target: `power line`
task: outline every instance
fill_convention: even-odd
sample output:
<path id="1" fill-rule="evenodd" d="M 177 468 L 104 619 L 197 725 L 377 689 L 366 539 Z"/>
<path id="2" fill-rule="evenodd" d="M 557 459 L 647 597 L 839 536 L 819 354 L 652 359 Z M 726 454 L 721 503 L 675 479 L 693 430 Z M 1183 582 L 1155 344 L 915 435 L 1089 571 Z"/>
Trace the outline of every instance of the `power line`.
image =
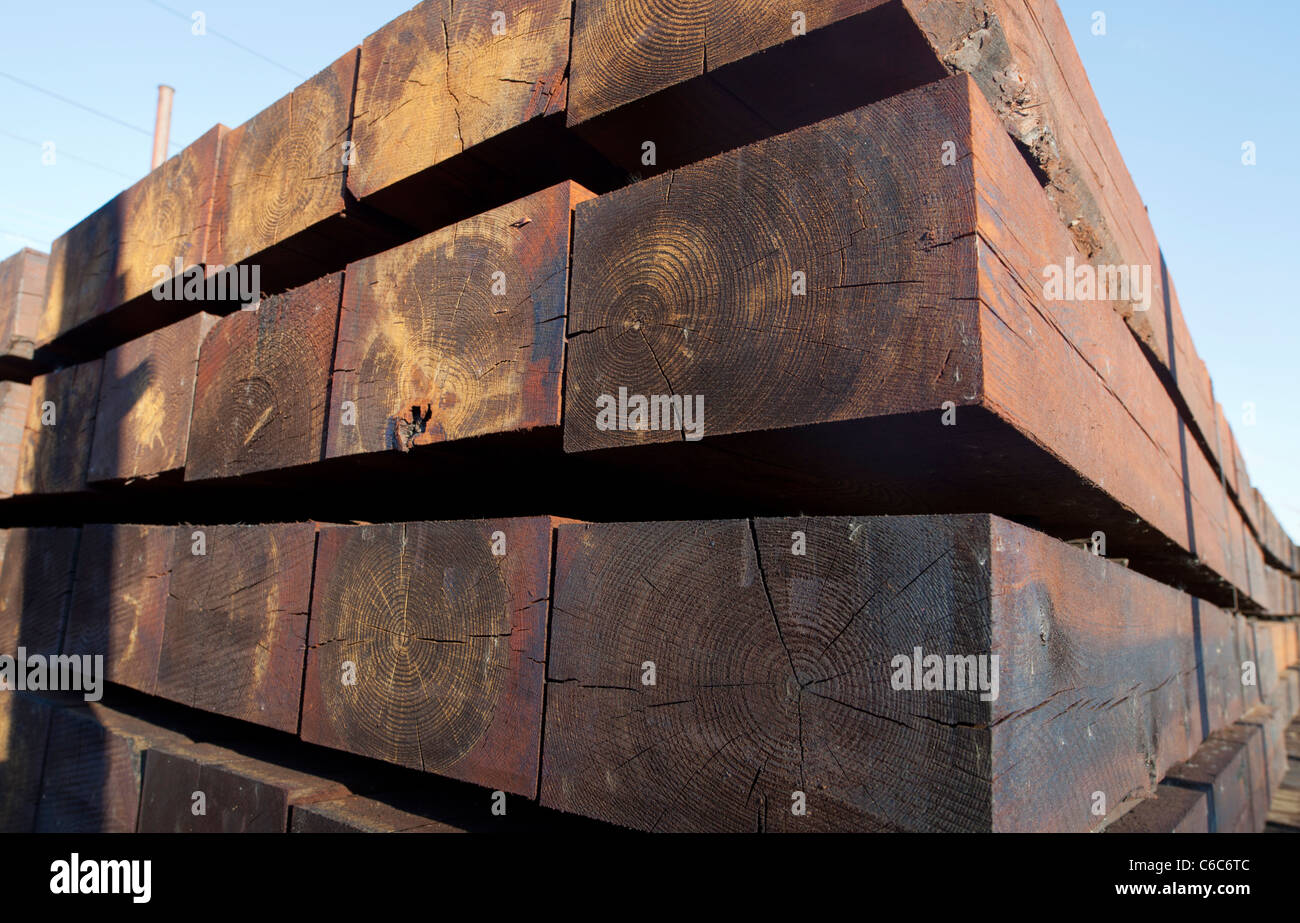
<path id="1" fill-rule="evenodd" d="M 56 147 L 56 155 L 80 162 L 117 175 L 133 181 L 140 178 L 138 176 L 133 176 L 111 167 L 66 151 L 59 151 Z M 39 148 L 43 147 L 42 142 L 37 141 L 14 134 L 0 128 L 0 136 L 5 136 L 17 141 L 35 146 Z"/>
<path id="2" fill-rule="evenodd" d="M 305 76 L 255 50 L 244 45 L 230 37 L 214 29 L 206 27 L 206 22 L 204 28 L 206 34 L 210 34 L 249 54 L 254 56 L 300 79 L 305 79 Z M 188 22 L 192 22 L 191 16 L 165 5 L 157 0 L 145 0 L 152 5 Z"/>
<path id="3" fill-rule="evenodd" d="M 152 137 L 152 131 L 128 122 L 34 84 L 5 72 L 0 72 L 0 76 L 30 89 L 87 112 L 148 137 Z"/>

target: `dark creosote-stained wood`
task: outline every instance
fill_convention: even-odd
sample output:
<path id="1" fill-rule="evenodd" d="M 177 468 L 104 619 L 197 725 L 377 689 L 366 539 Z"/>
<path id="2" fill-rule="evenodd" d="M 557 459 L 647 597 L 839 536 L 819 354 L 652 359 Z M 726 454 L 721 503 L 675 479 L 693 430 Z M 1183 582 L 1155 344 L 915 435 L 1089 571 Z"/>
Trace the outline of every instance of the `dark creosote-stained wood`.
<path id="1" fill-rule="evenodd" d="M 47 736 L 52 708 L 47 702 L 31 694 L 9 691 L 0 693 L 0 809 L 0 833 L 25 833 L 33 831 L 41 787 Z"/>
<path id="2" fill-rule="evenodd" d="M 1040 271 L 1078 252 L 1021 157 L 969 77 L 958 76 L 598 197 L 577 206 L 566 356 L 564 442 L 566 451 L 594 450 L 637 447 L 660 476 L 715 481 L 720 490 L 754 496 L 793 489 L 804 509 L 865 509 L 882 512 L 982 510 L 1033 518 L 1067 539 L 1105 532 L 1109 553 L 1231 605 L 1233 585 L 1250 599 L 1240 543 L 1241 520 L 1204 456 L 1193 448 L 1172 402 L 1117 314 L 1094 302 L 1049 299 Z M 682 428 L 611 428 L 596 411 L 622 387 L 631 395 L 677 394 L 703 402 L 703 443 L 688 442 Z"/>
<path id="3" fill-rule="evenodd" d="M 33 378 L 20 454 L 14 494 L 46 494 L 76 492 L 86 488 L 103 362 L 97 359 Z"/>
<path id="4" fill-rule="evenodd" d="M 450 833 L 465 832 L 462 828 L 403 810 L 373 799 L 355 795 L 350 795 L 341 799 L 294 806 L 291 813 L 290 833 L 343 833 L 350 832 L 373 833 Z"/>
<path id="5" fill-rule="evenodd" d="M 566 182 L 348 266 L 333 374 L 326 454 L 331 457 L 365 452 L 406 451 L 419 445 L 559 425 L 572 206 L 591 197 L 583 187 Z"/>
<path id="6" fill-rule="evenodd" d="M 0 368 L 12 368 L 8 360 L 28 360 L 32 358 L 40 319 L 45 303 L 44 290 L 48 261 L 47 254 L 28 248 L 23 249 L 0 262 Z"/>
<path id="7" fill-rule="evenodd" d="M 316 527 L 311 522 L 252 526 L 181 526 L 176 530 L 156 694 L 176 702 L 289 732 L 297 731 Z M 204 554 L 194 553 L 201 540 Z"/>
<path id="8" fill-rule="evenodd" d="M 36 816 L 35 831 L 57 833 L 124 833 L 136 831 L 146 754 L 151 746 L 185 741 L 184 736 L 98 704 L 58 708 L 53 710 L 45 759 L 43 784 Z"/>
<path id="9" fill-rule="evenodd" d="M 1090 830 L 1192 752 L 1241 693 L 1204 679 L 1207 672 L 1222 679 L 1234 652 L 1200 648 L 1198 631 L 1229 632 L 1233 616 L 1106 560 L 994 516 L 848 517 L 559 526 L 551 623 L 541 801 L 546 806 L 645 830 Z M 917 650 L 943 659 L 947 689 L 906 689 Z M 947 666 L 949 656 L 966 657 L 970 681 Z M 1093 814 L 1097 791 L 1104 793 L 1106 814 Z M 793 813 L 797 791 L 806 799 L 807 814 Z"/>
<path id="10" fill-rule="evenodd" d="M 571 15 L 570 0 L 426 0 L 367 38 L 362 46 L 352 133 L 356 161 L 348 165 L 348 188 L 355 196 L 416 228 L 430 230 L 565 179 L 574 179 L 595 188 L 608 188 L 620 174 L 564 128 Z"/>
<path id="11" fill-rule="evenodd" d="M 31 393 L 30 385 L 15 381 L 1 381 L 0 386 L 0 500 L 13 495 L 18 480 L 18 470 L 25 425 L 27 418 Z"/>
<path id="12" fill-rule="evenodd" d="M 1226 833 L 1261 832 L 1266 821 L 1269 797 L 1265 744 L 1260 727 L 1246 722 L 1239 722 L 1209 736 L 1190 759 L 1171 768 L 1164 782 L 1203 792 L 1208 798 L 1209 832 Z"/>
<path id="13" fill-rule="evenodd" d="M 85 323 L 101 318 L 143 295 L 142 307 L 156 319 L 168 309 L 184 313 L 183 306 L 152 299 L 150 292 L 163 279 L 173 277 L 177 259 L 183 269 L 205 265 L 219 145 L 225 126 L 217 126 L 52 242 L 46 282 L 46 303 L 36 339 L 41 346 Z M 156 267 L 166 267 L 164 275 L 155 275 Z"/>
<path id="14" fill-rule="evenodd" d="M 1209 833 L 1209 798 L 1205 792 L 1172 784 L 1163 783 L 1157 786 L 1154 793 L 1106 828 L 1106 833 Z"/>
<path id="15" fill-rule="evenodd" d="M 194 418 L 190 427 L 186 480 L 226 477 L 319 461 L 323 449 L 331 364 L 344 273 L 338 272 L 264 300 L 255 311 L 240 311 L 220 319 L 204 340 L 199 356 Z"/>
<path id="16" fill-rule="evenodd" d="M 342 783 L 247 757 L 214 745 L 181 743 L 156 746 L 147 755 L 141 808 L 138 828 L 140 832 L 251 833 L 286 833 L 291 807 L 325 799 L 337 799 L 349 793 Z"/>
<path id="17" fill-rule="evenodd" d="M 186 527 L 119 524 L 89 524 L 84 527 L 78 554 L 66 635 L 63 647 L 65 653 L 103 655 L 107 680 L 151 694 L 155 691 L 168 597 L 172 561 L 177 531 L 190 532 Z"/>
<path id="18" fill-rule="evenodd" d="M 79 528 L 17 528 L 6 530 L 3 562 L 0 566 L 0 655 L 15 657 L 19 646 L 24 647 L 28 654 L 51 655 L 59 653 L 65 625 L 79 540 Z"/>
<path id="19" fill-rule="evenodd" d="M 150 477 L 184 468 L 194 400 L 196 366 L 201 341 L 217 318 L 205 313 L 200 313 L 113 349 L 105 355 L 87 481 L 125 480 Z"/>
<path id="20" fill-rule="evenodd" d="M 538 517 L 522 519 L 321 527 L 303 705 L 302 736 L 304 740 L 535 798 L 541 729 L 552 518 Z"/>

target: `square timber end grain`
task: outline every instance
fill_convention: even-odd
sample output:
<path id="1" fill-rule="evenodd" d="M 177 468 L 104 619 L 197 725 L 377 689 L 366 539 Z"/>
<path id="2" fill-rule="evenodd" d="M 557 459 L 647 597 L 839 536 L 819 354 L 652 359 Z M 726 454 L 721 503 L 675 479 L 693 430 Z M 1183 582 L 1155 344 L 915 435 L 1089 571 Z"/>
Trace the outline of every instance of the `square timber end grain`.
<path id="1" fill-rule="evenodd" d="M 489 142 L 511 137 L 511 131 L 565 110 L 571 15 L 571 0 L 504 0 L 492 3 L 452 3 L 447 0 L 426 0 L 366 38 L 361 48 L 352 134 L 356 159 L 348 168 L 348 190 L 364 201 L 393 190 L 399 183 L 426 174 L 439 174 L 449 161 L 481 156 Z M 418 221 L 420 216 L 407 214 L 413 203 L 383 195 L 382 209 L 406 220 Z M 546 150 L 515 149 L 513 173 L 530 170 L 530 160 L 547 156 Z M 455 177 L 442 176 L 443 195 Z"/>
<path id="2" fill-rule="evenodd" d="M 168 595 L 176 532 L 183 528 L 171 526 L 92 523 L 83 526 L 64 647 L 64 654 L 98 654 L 104 657 L 106 679 L 151 695 L 155 690 Z"/>
<path id="3" fill-rule="evenodd" d="M 30 385 L 19 381 L 1 381 L 0 386 L 0 500 L 13 495 L 17 482 L 19 461 L 25 424 L 27 419 L 32 389 Z"/>
<path id="4" fill-rule="evenodd" d="M 256 311 L 242 310 L 221 318 L 208 333 L 199 352 L 194 415 L 190 425 L 185 480 L 228 477 L 315 462 L 321 460 L 330 374 L 344 273 L 338 272 L 262 300 Z"/>
<path id="5" fill-rule="evenodd" d="M 572 208 L 592 195 L 576 183 L 565 182 L 347 266 L 328 421 L 327 457 L 408 449 L 419 445 L 560 425 L 570 227 Z M 344 413 L 350 403 L 355 421 Z"/>
<path id="6" fill-rule="evenodd" d="M 103 363 L 102 358 L 38 376 L 33 379 L 19 458 L 15 494 L 46 494 L 76 492 L 86 489 Z"/>
<path id="7" fill-rule="evenodd" d="M 24 249 L 0 262 L 0 357 L 32 358 L 41 314 L 45 303 L 44 293 L 45 279 L 48 266 L 48 255 L 29 248 Z"/>
<path id="8" fill-rule="evenodd" d="M 515 519 L 325 527 L 321 529 L 304 691 L 302 735 L 303 740 L 534 798 L 538 776 L 553 521 L 549 516 Z"/>
<path id="9" fill-rule="evenodd" d="M 164 266 L 166 279 L 174 275 L 178 262 L 183 271 L 208 261 L 207 249 L 220 142 L 226 127 L 218 125 L 55 240 L 51 248 L 46 283 L 46 303 L 38 331 L 37 346 L 44 345 L 88 321 L 105 316 L 125 303 L 148 294 L 161 280 L 154 269 Z"/>
<path id="10" fill-rule="evenodd" d="M 92 482 L 148 478 L 184 468 L 194 400 L 196 369 L 200 344 L 216 318 L 206 313 L 199 313 L 115 348 L 105 355 L 87 479 Z"/>
<path id="11" fill-rule="evenodd" d="M 1112 812 L 1172 765 L 1191 756 L 1201 739 L 1194 623 L 1233 617 L 1109 561 L 998 517 L 972 514 L 561 525 L 557 537 L 540 801 L 545 806 L 639 829 L 679 831 L 1089 831 L 1106 821 L 1092 812 L 1098 789 Z"/>
<path id="12" fill-rule="evenodd" d="M 316 529 L 311 522 L 249 526 L 231 525 L 177 527 L 155 694 L 175 702 L 292 733 L 297 732 Z"/>

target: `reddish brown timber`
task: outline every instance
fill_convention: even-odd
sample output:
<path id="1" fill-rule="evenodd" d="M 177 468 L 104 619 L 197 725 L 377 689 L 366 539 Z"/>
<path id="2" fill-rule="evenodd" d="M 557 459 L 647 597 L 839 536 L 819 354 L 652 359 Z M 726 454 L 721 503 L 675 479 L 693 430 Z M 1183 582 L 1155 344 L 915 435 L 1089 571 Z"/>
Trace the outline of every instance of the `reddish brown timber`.
<path id="1" fill-rule="evenodd" d="M 30 371 L 41 314 L 45 304 L 44 289 L 49 255 L 29 248 L 24 249 L 0 262 L 0 374 L 26 377 Z"/>
<path id="2" fill-rule="evenodd" d="M 152 695 L 157 679 L 174 549 L 177 531 L 191 532 L 185 527 L 146 525 L 89 524 L 83 528 L 63 650 L 72 654 L 102 654 L 108 680 Z"/>
<path id="3" fill-rule="evenodd" d="M 142 802 L 138 826 L 139 832 L 262 833 L 286 833 L 291 807 L 326 799 L 337 799 L 349 793 L 342 783 L 239 755 L 233 751 L 206 744 L 166 744 L 150 749 L 146 761 Z"/>
<path id="4" fill-rule="evenodd" d="M 150 331 L 200 308 L 203 300 L 154 298 L 154 287 L 177 275 L 177 265 L 189 277 L 201 276 L 206 262 L 218 153 L 225 127 L 218 125 L 54 241 L 51 249 L 46 284 L 46 301 L 37 338 L 40 348 L 86 324 L 82 337 L 53 345 L 50 352 L 76 354 L 99 347 L 101 353 L 106 330 L 113 330 L 118 342 Z"/>
<path id="5" fill-rule="evenodd" d="M 1286 746 L 1288 757 L 1288 768 L 1281 785 L 1274 794 L 1270 804 L 1266 832 L 1300 832 L 1300 720 L 1293 720 L 1286 728 Z"/>
<path id="6" fill-rule="evenodd" d="M 620 175 L 564 127 L 571 17 L 571 0 L 426 0 L 367 38 L 362 45 L 352 135 L 355 157 L 348 167 L 348 188 L 356 197 L 424 232 L 567 179 L 574 179 L 598 190 L 618 181 Z"/>
<path id="7" fill-rule="evenodd" d="M 1106 827 L 1107 833 L 1209 833 L 1209 798 L 1204 791 L 1161 782 L 1153 795 L 1142 800 L 1128 812 Z"/>
<path id="8" fill-rule="evenodd" d="M 326 456 L 389 451 L 483 435 L 559 426 L 570 232 L 572 208 L 592 195 L 577 184 L 566 182 L 347 267 L 334 368 Z"/>
<path id="9" fill-rule="evenodd" d="M 1080 252 L 1079 261 L 1100 267 L 1130 266 L 1150 274 L 1149 303 L 1115 299 L 1110 305 L 1127 320 L 1188 427 L 1188 440 L 1198 445 L 1217 474 L 1214 402 L 1207 370 L 1195 350 L 1146 211 L 1097 102 L 1057 4 L 1035 0 L 899 0 L 892 2 L 817 0 L 796 13 L 780 8 L 739 13 L 732 5 L 696 0 L 665 6 L 652 0 L 577 0 L 568 124 L 618 164 L 640 175 L 672 169 L 714 153 L 849 110 L 950 73 L 969 73 L 1048 194 L 1059 226 L 1068 229 Z M 648 160 L 642 145 L 650 138 L 656 143 L 655 160 Z M 797 87 L 786 75 L 798 72 Z"/>
<path id="10" fill-rule="evenodd" d="M 183 526 L 176 529 L 156 693 L 163 698 L 292 733 L 297 732 L 316 528 L 311 522 L 252 526 Z"/>
<path id="11" fill-rule="evenodd" d="M 14 494 L 46 494 L 76 492 L 86 489 L 103 362 L 99 359 L 35 377 L 32 381 Z"/>
<path id="12" fill-rule="evenodd" d="M 136 831 L 146 751 L 165 742 L 176 743 L 188 742 L 182 735 L 98 704 L 53 708 L 44 765 L 43 782 L 35 823 L 36 832 L 69 833 L 127 833 Z"/>
<path id="13" fill-rule="evenodd" d="M 181 471 L 186 465 L 186 452 L 194 402 L 196 369 L 200 345 L 216 318 L 201 312 L 109 351 L 104 360 L 87 481 L 123 481 Z"/>
<path id="14" fill-rule="evenodd" d="M 804 510 L 903 512 L 984 509 L 1034 519 L 1064 539 L 1104 532 L 1108 552 L 1228 605 L 1247 584 L 1237 512 L 1119 316 L 1088 301 L 1068 300 L 1043 285 L 1043 270 L 1079 255 L 1023 161 L 969 78 L 956 77 L 584 202 L 577 207 L 566 357 L 564 442 L 568 452 L 662 443 L 638 459 L 666 477 L 715 480 L 719 489 L 771 503 L 775 494 Z M 679 395 L 705 404 L 703 426 L 691 434 L 679 419 L 638 429 L 597 413 L 625 389 L 629 395 Z"/>
<path id="15" fill-rule="evenodd" d="M 389 229 L 357 212 L 368 212 L 348 203 L 345 194 L 347 164 L 357 162 L 349 140 L 358 52 L 356 47 L 247 122 L 229 131 L 223 140 L 214 206 L 210 260 L 228 268 L 240 263 L 242 275 L 228 274 L 228 282 L 245 286 L 256 302 L 260 291 L 278 292 L 341 268 L 343 263 L 396 242 Z"/>
<path id="16" fill-rule="evenodd" d="M 323 450 L 330 374 L 344 273 L 337 272 L 262 301 L 256 311 L 240 311 L 221 319 L 208 334 L 199 353 L 194 417 L 190 427 L 186 480 L 229 477 L 319 461 Z"/>
<path id="17" fill-rule="evenodd" d="M 27 653 L 50 657 L 59 653 L 65 626 L 80 532 L 74 528 L 7 529 L 3 562 L 0 566 L 0 656 L 17 658 L 19 646 Z M 5 677 L 11 688 L 25 688 L 17 676 Z"/>
<path id="18" fill-rule="evenodd" d="M 541 729 L 553 519 L 546 517 L 520 519 L 321 527 L 304 690 L 301 736 L 304 740 L 529 797 L 536 797 Z"/>
<path id="19" fill-rule="evenodd" d="M 1208 799 L 1209 831 L 1219 833 L 1261 832 L 1268 808 L 1267 760 L 1262 732 L 1258 726 L 1243 721 L 1213 733 L 1189 760 L 1170 769 L 1164 782 L 1204 793 Z"/>
<path id="20" fill-rule="evenodd" d="M 352 832 L 375 833 L 450 833 L 466 832 L 462 828 L 400 809 L 375 799 L 356 795 L 350 795 L 343 798 L 294 806 L 291 811 L 290 833 L 335 833 Z"/>
<path id="21" fill-rule="evenodd" d="M 30 403 L 31 385 L 16 381 L 0 381 L 0 500 L 13 495 L 17 482 L 21 446 Z"/>
<path id="22" fill-rule="evenodd" d="M 1086 830 L 1096 828 L 1127 799 L 1151 791 L 1152 779 L 1191 755 L 1208 730 L 1234 708 L 1232 647 L 1203 641 L 1231 636 L 1233 616 L 1122 567 L 995 516 L 846 517 L 560 526 L 557 539 L 541 793 L 543 805 L 623 825 L 652 830 Z M 909 689 L 921 668 L 933 672 L 928 689 Z M 807 814 L 793 813 L 802 792 Z"/>
<path id="23" fill-rule="evenodd" d="M 26 833 L 34 830 L 36 811 L 40 793 L 44 756 L 52 706 L 47 701 L 30 694 L 8 691 L 0 693 L 0 833 Z"/>

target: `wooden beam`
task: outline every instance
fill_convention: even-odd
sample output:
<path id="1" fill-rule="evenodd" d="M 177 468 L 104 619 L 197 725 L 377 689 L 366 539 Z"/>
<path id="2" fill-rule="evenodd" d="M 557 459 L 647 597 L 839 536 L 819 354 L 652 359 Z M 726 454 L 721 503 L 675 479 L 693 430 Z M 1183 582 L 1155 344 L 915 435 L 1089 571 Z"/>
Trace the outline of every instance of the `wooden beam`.
<path id="1" fill-rule="evenodd" d="M 509 0 L 505 2 L 426 0 L 367 38 L 362 45 L 352 135 L 357 160 L 348 167 L 348 188 L 357 198 L 421 231 L 433 230 L 568 178 L 595 188 L 609 188 L 619 174 L 564 128 L 571 11 L 571 0 Z"/>
<path id="2" fill-rule="evenodd" d="M 291 812 L 290 833 L 460 833 L 466 830 L 432 818 L 405 811 L 374 799 L 356 795 L 350 795 L 339 799 L 294 806 Z"/>
<path id="3" fill-rule="evenodd" d="M 35 823 L 36 832 L 57 833 L 130 833 L 136 830 L 147 750 L 167 742 L 174 744 L 189 743 L 182 735 L 98 704 L 53 708 L 45 759 L 42 785 Z"/>
<path id="4" fill-rule="evenodd" d="M 21 645 L 29 655 L 53 656 L 59 653 L 66 620 L 79 539 L 79 528 L 19 528 L 6 530 L 3 562 L 0 566 L 0 654 L 15 658 Z"/>
<path id="5" fill-rule="evenodd" d="M 349 146 L 352 109 L 359 49 L 353 49 L 242 125 L 229 131 L 223 141 L 216 190 L 210 260 L 230 268 L 240 263 L 246 271 L 256 267 L 262 291 L 279 292 L 342 268 L 343 263 L 397 242 L 390 230 L 347 202 L 345 193 L 347 164 L 357 159 Z"/>
<path id="6" fill-rule="evenodd" d="M 304 692 L 301 736 L 304 740 L 529 797 L 535 797 L 538 775 L 553 520 L 546 516 L 520 519 L 325 527 L 321 529 Z"/>
<path id="7" fill-rule="evenodd" d="M 1231 606 L 1230 585 L 1247 592 L 1238 515 L 1119 316 L 1090 301 L 1065 299 L 1044 287 L 1044 267 L 1063 266 L 1079 255 L 1030 171 L 970 79 L 963 75 L 931 85 L 582 203 L 576 208 L 567 351 L 564 440 L 566 452 L 665 444 L 641 454 L 648 468 L 771 504 L 777 496 L 803 510 L 941 511 L 979 509 L 1032 518 L 1065 539 L 1105 532 L 1108 552 Z M 683 440 L 683 428 L 603 428 L 597 402 L 618 396 L 620 387 L 639 395 L 701 395 L 706 405 L 702 445 Z"/>
<path id="8" fill-rule="evenodd" d="M 186 452 L 194 403 L 196 369 L 201 342 L 217 318 L 207 313 L 199 313 L 111 350 L 105 355 L 87 477 L 89 482 L 130 480 L 180 472 L 186 465 Z"/>
<path id="9" fill-rule="evenodd" d="M 1209 798 L 1205 791 L 1164 783 L 1160 783 L 1154 793 L 1106 828 L 1106 833 L 1209 833 Z"/>
<path id="10" fill-rule="evenodd" d="M 84 334 L 100 334 L 111 326 L 136 336 L 197 310 L 200 303 L 152 298 L 151 291 L 161 280 L 173 278 L 177 259 L 184 272 L 205 265 L 219 147 L 225 126 L 215 126 L 188 147 L 101 207 L 53 242 L 46 281 L 46 304 L 37 336 L 37 347 L 44 347 L 81 326 L 95 322 Z M 81 353 L 86 344 L 76 344 L 70 352 Z"/>
<path id="11" fill-rule="evenodd" d="M 31 367 L 29 362 L 33 357 L 40 319 L 45 303 L 45 278 L 48 261 L 47 254 L 26 247 L 0 262 L 0 373 L 20 375 Z"/>
<path id="12" fill-rule="evenodd" d="M 1259 728 L 1248 723 L 1239 723 L 1212 734 L 1189 760 L 1170 769 L 1165 782 L 1203 793 L 1207 799 L 1210 832 L 1223 833 L 1261 832 L 1267 816 L 1269 795 L 1266 773 L 1266 757 L 1263 736 Z"/>
<path id="13" fill-rule="evenodd" d="M 320 461 L 324 444 L 326 407 L 343 275 L 340 271 L 263 301 L 255 311 L 241 311 L 221 319 L 204 341 L 199 355 L 194 418 L 190 427 L 186 480 L 232 477 L 258 471 Z"/>
<path id="14" fill-rule="evenodd" d="M 28 833 L 34 831 L 37 806 L 40 795 L 44 757 L 52 707 L 49 703 L 33 695 L 9 691 L 0 694 L 0 833 Z"/>
<path id="15" fill-rule="evenodd" d="M 31 395 L 31 385 L 15 381 L 1 381 L 0 386 L 0 500 L 12 496 L 16 488 L 24 429 L 27 419 Z"/>
<path id="16" fill-rule="evenodd" d="M 292 733 L 297 731 L 315 539 L 314 523 L 183 527 L 176 530 L 161 652 L 155 694 L 190 706 Z M 194 553 L 199 546 L 195 533 L 202 533 L 202 554 Z"/>
<path id="17" fill-rule="evenodd" d="M 1098 557 L 996 517 L 964 515 L 573 525 L 558 528 L 541 793 L 542 805 L 646 830 L 1090 830 L 1193 751 L 1240 694 L 1227 685 L 1236 652 L 1203 641 L 1231 637 L 1233 616 Z M 996 699 L 990 686 L 909 691 L 917 647 L 922 656 L 964 657 L 1000 682 Z M 806 799 L 807 815 L 792 813 L 799 791 Z"/>
<path id="18" fill-rule="evenodd" d="M 33 378 L 14 494 L 47 494 L 77 492 L 86 489 L 103 362 L 97 359 Z"/>
<path id="19" fill-rule="evenodd" d="M 210 745 L 168 745 L 150 749 L 146 763 L 138 831 L 153 833 L 287 833 L 290 809 L 297 805 L 347 796 L 347 788 L 339 782 L 247 757 L 233 751 Z"/>
<path id="20" fill-rule="evenodd" d="M 592 196 L 582 187 L 567 182 L 348 266 L 333 374 L 326 456 L 390 452 L 451 440 L 559 426 L 572 206 Z"/>
<path id="21" fill-rule="evenodd" d="M 103 655 L 107 680 L 152 695 L 155 691 L 169 590 L 173 554 L 178 532 L 191 533 L 187 527 L 144 525 L 88 524 L 83 528 L 63 653 Z"/>

